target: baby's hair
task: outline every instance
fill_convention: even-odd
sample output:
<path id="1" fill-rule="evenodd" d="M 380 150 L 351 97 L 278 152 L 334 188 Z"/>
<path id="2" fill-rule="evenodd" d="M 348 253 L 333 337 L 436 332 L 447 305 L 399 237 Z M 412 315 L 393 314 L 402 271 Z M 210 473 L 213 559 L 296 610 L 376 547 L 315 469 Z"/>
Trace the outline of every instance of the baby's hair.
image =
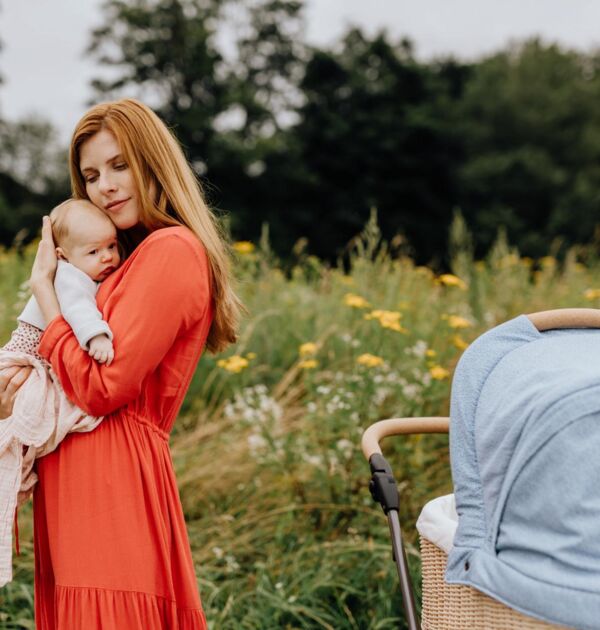
<path id="1" fill-rule="evenodd" d="M 68 218 L 72 210 L 74 210 L 78 207 L 79 211 L 90 211 L 98 214 L 104 217 L 107 221 L 111 221 L 104 213 L 90 202 L 86 200 L 80 199 L 69 198 L 58 205 L 50 212 L 49 216 L 51 221 L 53 236 L 56 245 L 63 247 L 70 234 Z"/>

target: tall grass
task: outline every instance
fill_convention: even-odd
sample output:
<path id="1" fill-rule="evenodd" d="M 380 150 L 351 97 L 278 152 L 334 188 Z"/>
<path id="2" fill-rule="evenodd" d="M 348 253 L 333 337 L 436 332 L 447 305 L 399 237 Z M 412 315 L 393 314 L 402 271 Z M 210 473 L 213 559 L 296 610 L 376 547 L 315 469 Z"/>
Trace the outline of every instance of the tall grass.
<path id="1" fill-rule="evenodd" d="M 349 265 L 331 268 L 299 251 L 295 263 L 284 272 L 263 241 L 261 248 L 238 243 L 239 288 L 250 314 L 244 323 L 238 345 L 220 357 L 203 356 L 192 383 L 171 442 L 203 602 L 211 628 L 299 628 L 372 629 L 397 628 L 401 622 L 401 603 L 385 518 L 368 494 L 369 471 L 359 449 L 361 432 L 371 423 L 386 416 L 447 415 L 452 370 L 465 346 L 483 331 L 519 313 L 568 306 L 599 306 L 600 267 L 593 259 L 583 266 L 574 250 L 560 263 L 551 256 L 535 262 L 521 257 L 501 237 L 485 260 L 474 261 L 468 232 L 458 218 L 452 230 L 452 274 L 441 275 L 393 252 L 380 240 L 376 224 L 371 221 L 351 252 Z M 416 580 L 419 570 L 414 523 L 424 502 L 451 489 L 446 438 L 440 435 L 391 439 L 384 445 L 402 492 L 401 514 Z M 32 628 L 32 559 L 31 516 L 29 508 L 20 515 L 22 555 L 15 560 L 15 581 L 0 592 L 0 628 Z M 24 285 L 34 253 L 30 249 L 20 257 L 13 251 L 0 253 L 0 332 L 6 341 L 26 295 Z"/>

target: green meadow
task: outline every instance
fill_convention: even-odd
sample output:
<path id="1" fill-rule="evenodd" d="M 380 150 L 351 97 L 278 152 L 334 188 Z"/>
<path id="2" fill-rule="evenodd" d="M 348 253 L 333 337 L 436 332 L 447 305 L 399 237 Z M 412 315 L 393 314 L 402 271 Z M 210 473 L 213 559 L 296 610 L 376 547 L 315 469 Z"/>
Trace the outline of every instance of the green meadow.
<path id="1" fill-rule="evenodd" d="M 403 612 L 385 517 L 368 493 L 369 470 L 360 450 L 361 432 L 372 423 L 387 417 L 447 415 L 453 369 L 465 347 L 485 330 L 518 314 L 551 308 L 600 305 L 600 265 L 589 249 L 571 249 L 560 261 L 551 255 L 535 260 L 523 258 L 500 237 L 485 259 L 473 260 L 471 239 L 462 221 L 454 220 L 450 241 L 450 267 L 444 271 L 415 264 L 400 247 L 383 243 L 374 219 L 349 247 L 344 261 L 332 267 L 307 254 L 300 242 L 286 263 L 276 260 L 265 236 L 260 243 L 234 243 L 238 289 L 247 309 L 237 344 L 222 355 L 202 357 L 170 441 L 205 611 L 212 629 L 397 629 Z M 418 580 L 419 556 L 414 523 L 425 501 L 452 490 L 446 436 L 388 438 L 383 449 L 393 466 L 401 493 L 401 514 L 414 576 Z M 0 591 L 0 628 L 33 628 L 33 544 L 30 505 L 19 513 L 21 555 L 14 560 L 14 581 Z M 28 295 L 27 280 L 36 247 L 0 252 L 0 341 L 7 341 Z"/>

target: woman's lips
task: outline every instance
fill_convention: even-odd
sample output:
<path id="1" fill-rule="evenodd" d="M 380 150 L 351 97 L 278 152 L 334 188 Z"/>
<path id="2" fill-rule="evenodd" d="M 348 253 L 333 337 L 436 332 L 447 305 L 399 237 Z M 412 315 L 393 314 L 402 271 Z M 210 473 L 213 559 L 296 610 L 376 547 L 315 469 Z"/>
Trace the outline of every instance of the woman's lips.
<path id="1" fill-rule="evenodd" d="M 123 199 L 125 200 L 118 201 L 108 205 L 105 208 L 107 212 L 113 212 L 117 211 L 123 207 L 123 205 L 130 199 Z"/>

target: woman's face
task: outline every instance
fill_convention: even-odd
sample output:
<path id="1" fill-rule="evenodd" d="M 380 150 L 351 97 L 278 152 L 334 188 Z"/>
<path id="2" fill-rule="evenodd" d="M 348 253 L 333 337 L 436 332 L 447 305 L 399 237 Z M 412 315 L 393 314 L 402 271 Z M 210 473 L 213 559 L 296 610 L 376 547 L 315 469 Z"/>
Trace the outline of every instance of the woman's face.
<path id="1" fill-rule="evenodd" d="M 85 182 L 87 194 L 91 202 L 105 212 L 119 229 L 128 229 L 138 224 L 140 220 L 140 212 L 138 204 L 138 197 L 131 170 L 122 155 L 120 147 L 114 135 L 109 130 L 101 130 L 82 144 L 80 151 L 80 162 L 79 167 Z"/>

